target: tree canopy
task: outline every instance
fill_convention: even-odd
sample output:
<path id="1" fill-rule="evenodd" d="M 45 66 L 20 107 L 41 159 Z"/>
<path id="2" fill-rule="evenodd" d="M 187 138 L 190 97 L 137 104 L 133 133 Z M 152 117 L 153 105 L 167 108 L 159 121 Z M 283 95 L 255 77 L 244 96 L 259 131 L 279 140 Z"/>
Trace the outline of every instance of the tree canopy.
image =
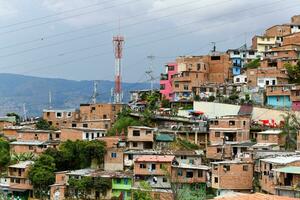
<path id="1" fill-rule="evenodd" d="M 9 142 L 5 140 L 2 138 L 0 138 L 0 173 L 4 167 L 5 168 L 8 165 L 10 161 L 10 149 Z"/>
<path id="2" fill-rule="evenodd" d="M 300 61 L 297 61 L 299 62 L 295 65 L 291 65 L 293 64 L 287 63 L 285 65 L 286 70 L 287 68 L 287 72 L 289 79 L 289 83 L 300 83 Z"/>

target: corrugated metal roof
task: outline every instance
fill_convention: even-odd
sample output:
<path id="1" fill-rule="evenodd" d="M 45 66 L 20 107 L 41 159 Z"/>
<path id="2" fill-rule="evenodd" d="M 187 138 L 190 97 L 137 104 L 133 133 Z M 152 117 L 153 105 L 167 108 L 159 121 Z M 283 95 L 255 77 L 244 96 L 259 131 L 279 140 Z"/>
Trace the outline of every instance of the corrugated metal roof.
<path id="1" fill-rule="evenodd" d="M 136 162 L 172 162 L 175 157 L 176 156 L 166 155 L 144 155 L 137 157 L 135 161 Z"/>
<path id="2" fill-rule="evenodd" d="M 270 163 L 281 164 L 286 164 L 298 161 L 300 161 L 300 156 L 278 156 L 280 157 L 270 158 L 262 159 L 260 160 L 266 162 Z"/>
<path id="3" fill-rule="evenodd" d="M 296 174 L 300 174 L 300 167 L 290 166 L 287 167 L 279 168 L 278 169 L 274 169 L 274 171 L 285 173 Z"/>
<path id="4" fill-rule="evenodd" d="M 33 161 L 22 161 L 24 162 L 20 162 L 16 164 L 8 166 L 11 168 L 24 168 L 28 167 L 28 166 L 33 164 L 35 162 Z"/>
<path id="5" fill-rule="evenodd" d="M 166 134 L 157 134 L 155 140 L 156 138 L 156 141 L 166 142 L 170 142 L 174 141 L 174 135 Z"/>

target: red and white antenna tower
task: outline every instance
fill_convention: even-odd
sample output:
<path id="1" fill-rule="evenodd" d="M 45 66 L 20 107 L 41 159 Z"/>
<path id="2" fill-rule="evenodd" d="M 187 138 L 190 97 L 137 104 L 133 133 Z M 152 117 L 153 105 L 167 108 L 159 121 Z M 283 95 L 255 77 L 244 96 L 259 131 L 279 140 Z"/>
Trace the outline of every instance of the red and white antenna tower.
<path id="1" fill-rule="evenodd" d="M 121 79 L 121 63 L 122 55 L 123 51 L 124 37 L 120 35 L 118 35 L 113 37 L 113 41 L 115 58 L 115 79 L 114 98 L 114 102 L 116 103 L 120 103 L 122 102 L 122 98 Z"/>

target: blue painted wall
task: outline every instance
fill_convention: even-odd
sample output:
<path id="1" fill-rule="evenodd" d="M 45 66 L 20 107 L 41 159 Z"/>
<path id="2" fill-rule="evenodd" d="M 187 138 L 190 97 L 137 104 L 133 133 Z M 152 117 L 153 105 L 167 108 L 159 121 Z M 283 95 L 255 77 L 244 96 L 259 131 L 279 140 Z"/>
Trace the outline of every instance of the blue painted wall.
<path id="1" fill-rule="evenodd" d="M 232 67 L 232 74 L 235 75 L 240 75 L 241 71 L 241 68 L 239 67 Z"/>
<path id="2" fill-rule="evenodd" d="M 290 108 L 292 104 L 292 103 L 289 96 L 270 96 L 268 97 L 267 98 L 267 105 L 274 106 L 275 108 L 282 107 L 286 107 Z"/>

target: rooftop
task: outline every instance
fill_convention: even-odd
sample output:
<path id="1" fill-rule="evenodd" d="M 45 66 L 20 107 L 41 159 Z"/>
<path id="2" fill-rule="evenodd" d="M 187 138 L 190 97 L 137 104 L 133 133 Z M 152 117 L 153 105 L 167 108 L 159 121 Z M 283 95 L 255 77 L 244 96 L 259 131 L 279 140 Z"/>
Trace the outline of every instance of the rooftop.
<path id="1" fill-rule="evenodd" d="M 283 131 L 279 130 L 269 129 L 271 130 L 261 131 L 263 132 L 258 132 L 258 134 L 276 134 L 277 135 L 281 133 Z"/>
<path id="2" fill-rule="evenodd" d="M 273 169 L 273 171 L 285 173 L 294 174 L 300 174 L 300 167 L 292 166 L 288 166 L 286 167 L 275 169 Z"/>
<path id="3" fill-rule="evenodd" d="M 68 175 L 82 176 L 86 176 L 89 175 L 94 172 L 95 172 L 95 169 L 87 168 L 86 169 L 82 169 L 70 171 L 71 172 L 65 173 Z"/>
<path id="4" fill-rule="evenodd" d="M 33 161 L 22 161 L 24 162 L 20 162 L 16 164 L 8 166 L 11 168 L 25 168 L 33 164 L 35 162 Z"/>
<path id="5" fill-rule="evenodd" d="M 175 168 L 190 169 L 195 169 L 208 170 L 211 168 L 205 165 L 200 165 L 188 164 L 182 163 L 178 165 L 173 165 L 171 166 Z"/>
<path id="6" fill-rule="evenodd" d="M 144 126 L 129 126 L 128 128 L 142 129 L 153 130 L 155 129 L 150 127 Z"/>
<path id="7" fill-rule="evenodd" d="M 284 196 L 271 195 L 259 193 L 251 194 L 233 193 L 231 194 L 219 197 L 214 198 L 220 200 L 295 200 L 299 198 L 284 197 Z"/>
<path id="8" fill-rule="evenodd" d="M 44 142 L 36 140 L 29 140 L 25 141 L 15 141 L 10 143 L 10 145 L 29 145 L 36 146 L 43 145 L 44 143 Z"/>
<path id="9" fill-rule="evenodd" d="M 144 155 L 137 157 L 135 160 L 135 162 L 172 162 L 174 160 L 175 156 L 169 155 Z"/>
<path id="10" fill-rule="evenodd" d="M 296 156 L 281 156 L 273 158 L 260 159 L 262 160 L 260 161 L 269 162 L 267 163 L 281 164 L 285 164 L 292 163 L 298 161 L 300 161 L 300 156 L 298 155 Z"/>
<path id="11" fill-rule="evenodd" d="M 76 109 L 44 109 L 43 112 L 75 112 Z"/>

